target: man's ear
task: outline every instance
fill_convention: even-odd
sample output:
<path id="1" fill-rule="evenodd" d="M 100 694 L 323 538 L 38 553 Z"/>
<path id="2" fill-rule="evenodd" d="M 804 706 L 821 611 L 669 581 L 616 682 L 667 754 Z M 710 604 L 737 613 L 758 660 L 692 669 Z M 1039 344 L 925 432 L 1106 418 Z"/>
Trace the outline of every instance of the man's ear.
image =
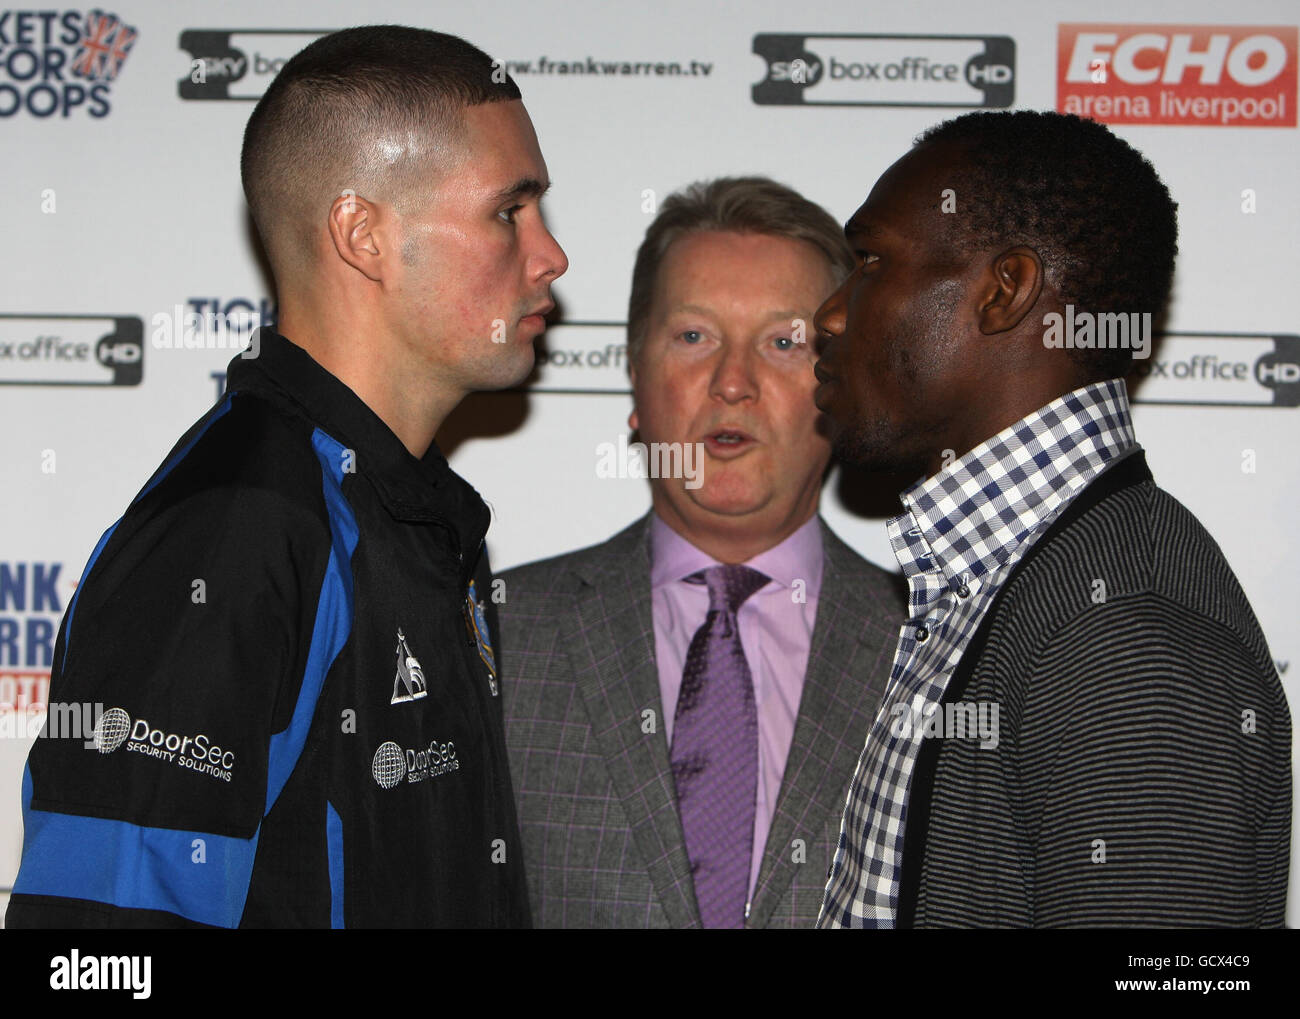
<path id="1" fill-rule="evenodd" d="M 1017 326 L 1037 301 L 1043 286 L 1044 271 L 1041 259 L 1035 250 L 1026 246 L 1015 246 L 1001 253 L 992 261 L 982 283 L 984 287 L 979 310 L 979 326 L 982 333 L 988 335 L 1009 331 Z"/>
<path id="2" fill-rule="evenodd" d="M 372 281 L 378 282 L 382 279 L 384 247 L 379 244 L 380 214 L 376 205 L 346 189 L 333 202 L 329 210 L 328 225 L 332 246 L 340 258 Z"/>

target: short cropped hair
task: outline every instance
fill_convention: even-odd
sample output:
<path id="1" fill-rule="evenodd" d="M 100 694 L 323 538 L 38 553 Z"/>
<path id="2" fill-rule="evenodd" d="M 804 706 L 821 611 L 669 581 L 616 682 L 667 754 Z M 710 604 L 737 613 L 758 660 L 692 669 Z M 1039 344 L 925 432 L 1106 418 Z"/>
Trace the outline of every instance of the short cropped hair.
<path id="1" fill-rule="evenodd" d="M 763 176 L 746 176 L 696 182 L 666 197 L 647 231 L 635 260 L 628 311 L 628 365 L 636 364 L 647 337 L 649 315 L 660 265 L 670 245 L 689 233 L 713 231 L 768 235 L 807 242 L 823 254 L 837 286 L 852 270 L 855 262 L 841 226 L 822 208 L 790 188 Z"/>
<path id="2" fill-rule="evenodd" d="M 331 202 L 346 190 L 395 203 L 401 213 L 414 204 L 413 191 L 423 175 L 464 136 L 464 107 L 521 98 L 516 84 L 487 54 L 458 37 L 411 27 L 384 25 L 349 28 L 316 39 L 286 62 L 255 107 L 244 134 L 241 162 L 242 185 L 255 223 L 276 273 L 308 245 Z"/>
<path id="3" fill-rule="evenodd" d="M 916 146 L 953 142 L 963 147 L 956 190 L 959 214 L 952 216 L 958 250 L 967 255 L 991 245 L 1024 244 L 1037 250 L 1063 301 L 1089 313 L 1148 312 L 1158 321 L 1171 292 L 1177 249 L 1177 206 L 1148 159 L 1100 123 L 1052 111 L 972 112 L 931 128 L 916 140 Z M 1132 350 L 1123 348 L 1072 349 L 1069 354 L 1089 381 L 1122 377 L 1132 366 Z"/>

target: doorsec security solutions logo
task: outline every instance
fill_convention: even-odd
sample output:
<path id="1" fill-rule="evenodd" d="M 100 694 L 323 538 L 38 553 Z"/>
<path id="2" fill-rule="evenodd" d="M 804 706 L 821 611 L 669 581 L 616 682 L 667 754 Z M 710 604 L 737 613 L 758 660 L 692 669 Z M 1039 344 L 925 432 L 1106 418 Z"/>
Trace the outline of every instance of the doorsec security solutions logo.
<path id="1" fill-rule="evenodd" d="M 142 318 L 101 315 L 18 315 L 0 314 L 0 384 L 19 385 L 102 386 L 133 386 L 142 382 L 144 324 Z"/>
<path id="2" fill-rule="evenodd" d="M 275 29 L 187 29 L 179 37 L 179 47 L 188 52 L 191 58 L 189 72 L 178 83 L 180 99 L 188 100 L 258 100 L 285 62 L 308 44 L 333 30 Z"/>
<path id="3" fill-rule="evenodd" d="M 794 105 L 944 107 L 1010 107 L 1014 101 L 1015 43 L 1011 37 L 823 34 L 756 34 L 752 50 L 767 62 L 766 77 L 751 88 L 755 104 Z"/>
<path id="4" fill-rule="evenodd" d="M 115 707 L 104 712 L 96 723 L 90 745 L 102 755 L 112 754 L 125 744 L 127 751 L 150 757 L 227 782 L 231 781 L 235 760 L 235 752 L 217 745 L 204 733 L 185 735 L 154 727 L 144 718 L 133 719 L 123 708 Z"/>
<path id="5" fill-rule="evenodd" d="M 80 110 L 98 119 L 109 115 L 111 84 L 117 79 L 137 39 L 138 32 L 115 15 L 99 10 L 9 10 L 0 11 L 0 117 L 12 117 L 22 112 L 41 119 L 58 114 L 65 118 Z"/>
<path id="6" fill-rule="evenodd" d="M 378 747 L 372 759 L 372 777 L 381 788 L 392 789 L 405 778 L 408 783 L 415 783 L 461 769 L 454 742 L 442 742 L 431 740 L 427 747 L 419 750 L 405 749 L 395 742 L 386 741 Z"/>
<path id="7" fill-rule="evenodd" d="M 1300 407 L 1300 336 L 1190 333 L 1165 334 L 1150 359 L 1135 362 L 1129 377 L 1135 403 L 1177 405 L 1253 407 Z"/>

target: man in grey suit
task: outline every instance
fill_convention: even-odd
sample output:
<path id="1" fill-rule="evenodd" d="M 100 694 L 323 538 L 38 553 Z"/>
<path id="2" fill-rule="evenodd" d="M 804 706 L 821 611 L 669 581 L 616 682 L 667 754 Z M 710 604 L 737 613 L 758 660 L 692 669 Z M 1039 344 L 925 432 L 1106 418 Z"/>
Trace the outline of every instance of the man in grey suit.
<path id="1" fill-rule="evenodd" d="M 635 409 L 628 420 L 649 454 L 653 511 L 600 545 L 505 572 L 499 641 L 507 735 L 535 924 L 545 927 L 730 927 L 811 926 L 816 920 L 852 770 L 882 698 L 904 608 L 890 575 L 856 555 L 828 529 L 816 511 L 831 446 L 811 397 L 816 384 L 807 329 L 817 306 L 849 272 L 853 260 L 840 229 L 824 210 L 766 178 L 733 178 L 695 185 L 665 200 L 638 253 L 629 304 L 628 343 Z"/>

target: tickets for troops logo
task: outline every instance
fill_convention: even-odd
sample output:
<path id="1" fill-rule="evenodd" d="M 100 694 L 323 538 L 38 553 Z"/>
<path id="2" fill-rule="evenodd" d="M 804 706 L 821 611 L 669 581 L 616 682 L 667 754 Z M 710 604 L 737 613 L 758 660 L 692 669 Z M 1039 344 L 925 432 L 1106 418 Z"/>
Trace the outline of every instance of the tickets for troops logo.
<path id="1" fill-rule="evenodd" d="M 139 34 L 115 14 L 99 10 L 8 10 L 0 11 L 0 118 L 26 114 L 39 118 L 68 117 L 81 112 L 97 119 L 109 115 L 111 86 L 118 79 Z"/>

